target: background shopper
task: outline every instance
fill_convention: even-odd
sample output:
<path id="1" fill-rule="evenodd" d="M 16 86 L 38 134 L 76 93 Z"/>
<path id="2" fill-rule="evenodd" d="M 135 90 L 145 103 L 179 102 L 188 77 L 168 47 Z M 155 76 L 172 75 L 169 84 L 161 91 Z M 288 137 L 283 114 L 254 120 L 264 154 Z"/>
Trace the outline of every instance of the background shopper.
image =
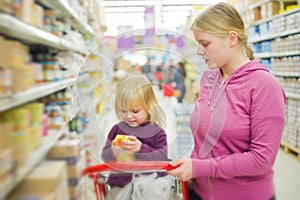
<path id="1" fill-rule="evenodd" d="M 178 103 L 182 103 L 185 96 L 186 90 L 185 82 L 186 74 L 185 66 L 183 62 L 178 62 L 178 65 L 174 72 L 173 81 L 175 84 L 175 88 L 177 91 L 175 93 Z"/>
<path id="2" fill-rule="evenodd" d="M 152 71 L 151 61 L 150 57 L 148 57 L 146 63 L 143 65 L 141 71 L 142 69 L 142 74 L 143 74 L 147 77 L 150 82 L 154 81 L 153 80 L 153 76 Z"/>

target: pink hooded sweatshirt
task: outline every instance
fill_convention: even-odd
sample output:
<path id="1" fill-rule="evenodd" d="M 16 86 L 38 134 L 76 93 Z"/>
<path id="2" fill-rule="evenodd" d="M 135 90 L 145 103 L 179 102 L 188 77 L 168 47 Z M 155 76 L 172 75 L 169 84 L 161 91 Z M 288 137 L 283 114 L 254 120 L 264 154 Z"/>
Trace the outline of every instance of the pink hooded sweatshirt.
<path id="1" fill-rule="evenodd" d="M 191 117 L 190 125 L 194 138 L 194 149 L 191 155 L 192 159 L 194 184 L 196 192 L 205 200 L 269 200 L 275 193 L 273 181 L 273 167 L 279 148 L 285 121 L 285 93 L 275 77 L 261 64 L 257 61 L 253 60 L 242 66 L 223 84 L 221 80 L 221 74 L 219 69 L 205 71 L 201 79 L 200 88 L 200 94 Z"/>

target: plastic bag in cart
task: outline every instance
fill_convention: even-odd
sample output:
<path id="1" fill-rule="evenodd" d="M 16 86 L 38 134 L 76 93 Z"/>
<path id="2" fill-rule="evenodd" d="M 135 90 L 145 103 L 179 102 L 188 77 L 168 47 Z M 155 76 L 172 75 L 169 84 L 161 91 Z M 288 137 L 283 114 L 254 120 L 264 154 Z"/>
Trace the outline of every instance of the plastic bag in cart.
<path id="1" fill-rule="evenodd" d="M 180 199 L 174 192 L 174 190 L 172 190 L 172 186 L 174 186 L 174 180 L 170 179 L 171 177 L 168 176 L 164 177 L 157 177 L 157 173 L 153 173 L 149 175 L 143 175 L 133 176 L 133 180 L 123 188 L 122 189 L 118 194 L 116 198 L 118 200 L 145 200 L 162 199 L 171 200 Z"/>

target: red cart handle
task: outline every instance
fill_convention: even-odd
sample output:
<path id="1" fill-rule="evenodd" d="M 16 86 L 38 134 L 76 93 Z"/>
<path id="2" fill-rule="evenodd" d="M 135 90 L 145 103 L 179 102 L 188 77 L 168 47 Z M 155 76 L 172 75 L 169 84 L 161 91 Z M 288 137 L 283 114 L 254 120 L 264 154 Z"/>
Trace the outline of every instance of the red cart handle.
<path id="1" fill-rule="evenodd" d="M 160 170 L 164 171 L 171 170 L 177 168 L 177 166 L 173 166 L 169 163 L 171 162 L 159 161 L 136 161 L 132 162 L 113 162 L 101 164 L 99 164 L 87 167 L 82 171 L 82 175 L 87 175 L 92 173 L 101 172 L 116 172 L 131 171 L 129 172 L 136 171 L 151 171 Z"/>

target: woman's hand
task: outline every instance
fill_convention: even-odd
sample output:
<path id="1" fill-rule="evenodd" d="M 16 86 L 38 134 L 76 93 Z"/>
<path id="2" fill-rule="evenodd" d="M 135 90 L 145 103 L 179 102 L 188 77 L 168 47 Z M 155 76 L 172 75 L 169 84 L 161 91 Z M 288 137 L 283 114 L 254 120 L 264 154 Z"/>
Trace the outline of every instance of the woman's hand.
<path id="1" fill-rule="evenodd" d="M 173 166 L 179 166 L 175 169 L 167 171 L 168 174 L 174 176 L 178 177 L 179 178 L 183 181 L 187 181 L 193 178 L 192 175 L 192 159 L 190 158 L 184 158 L 175 161 L 171 163 Z"/>
<path id="2" fill-rule="evenodd" d="M 142 142 L 134 136 L 128 136 L 129 141 L 124 141 L 122 144 L 122 149 L 124 149 L 124 150 L 132 153 L 136 153 L 140 151 L 142 144 Z"/>

